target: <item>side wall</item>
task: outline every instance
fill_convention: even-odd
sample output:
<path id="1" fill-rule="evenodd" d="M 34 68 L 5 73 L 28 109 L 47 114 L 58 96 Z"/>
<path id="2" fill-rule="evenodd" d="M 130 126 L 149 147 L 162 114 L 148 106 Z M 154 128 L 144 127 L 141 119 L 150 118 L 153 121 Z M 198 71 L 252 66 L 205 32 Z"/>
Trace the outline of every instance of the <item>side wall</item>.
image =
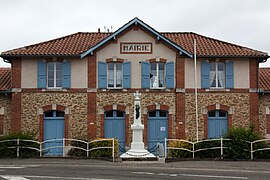
<path id="1" fill-rule="evenodd" d="M 10 132 L 11 128 L 11 95 L 4 94 L 0 94 L 0 135 L 2 134 L 6 134 Z"/>

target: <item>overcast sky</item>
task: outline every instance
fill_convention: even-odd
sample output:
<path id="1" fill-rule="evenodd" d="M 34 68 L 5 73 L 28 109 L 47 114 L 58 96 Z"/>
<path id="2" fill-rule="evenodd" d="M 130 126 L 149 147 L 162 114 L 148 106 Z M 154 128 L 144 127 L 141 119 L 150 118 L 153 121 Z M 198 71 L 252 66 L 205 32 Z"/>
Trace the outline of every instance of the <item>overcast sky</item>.
<path id="1" fill-rule="evenodd" d="M 78 32 L 96 32 L 99 28 L 104 32 L 104 26 L 112 26 L 114 31 L 135 17 L 139 18 L 159 32 L 195 32 L 204 35 L 269 53 L 270 53 L 270 0 L 0 0 L 0 52 L 56 38 Z M 1 60 L 0 66 L 10 66 Z M 266 63 L 261 65 L 270 67 L 270 60 Z"/>

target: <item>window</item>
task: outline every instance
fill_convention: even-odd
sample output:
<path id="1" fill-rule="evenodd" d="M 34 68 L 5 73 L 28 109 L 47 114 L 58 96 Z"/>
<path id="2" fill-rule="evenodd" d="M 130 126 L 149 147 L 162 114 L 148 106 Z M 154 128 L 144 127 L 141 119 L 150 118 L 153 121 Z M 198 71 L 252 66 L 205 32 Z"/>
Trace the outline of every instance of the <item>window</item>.
<path id="1" fill-rule="evenodd" d="M 224 88 L 225 86 L 225 73 L 224 68 L 225 70 L 225 65 L 224 63 L 216 62 L 212 62 L 214 63 L 210 63 L 210 74 L 209 72 L 210 78 L 210 88 Z"/>
<path id="2" fill-rule="evenodd" d="M 60 62 L 51 62 L 47 63 L 47 77 L 48 75 L 47 80 L 48 78 L 47 87 L 50 88 L 61 88 L 62 86 L 62 63 Z"/>
<path id="3" fill-rule="evenodd" d="M 123 86 L 123 70 L 122 63 L 108 63 L 108 78 L 107 76 L 108 80 L 108 88 L 122 88 Z"/>
<path id="4" fill-rule="evenodd" d="M 151 63 L 150 80 L 150 87 L 153 88 L 165 88 L 165 63 Z"/>

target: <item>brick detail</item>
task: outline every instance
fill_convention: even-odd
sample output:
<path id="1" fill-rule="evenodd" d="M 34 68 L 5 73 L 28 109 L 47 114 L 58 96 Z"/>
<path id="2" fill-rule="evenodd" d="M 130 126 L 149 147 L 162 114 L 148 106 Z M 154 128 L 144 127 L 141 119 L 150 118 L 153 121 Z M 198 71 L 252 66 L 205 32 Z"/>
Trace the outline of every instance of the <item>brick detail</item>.
<path id="1" fill-rule="evenodd" d="M 259 66 L 257 60 L 255 59 L 250 59 L 249 62 L 249 70 L 250 74 L 249 72 L 250 84 L 250 88 L 258 88 L 258 70 Z"/>
<path id="2" fill-rule="evenodd" d="M 266 114 L 266 134 L 270 134 L 270 114 Z"/>
<path id="3" fill-rule="evenodd" d="M 0 115 L 0 135 L 3 134 L 4 124 L 4 115 Z"/>
<path id="4" fill-rule="evenodd" d="M 97 72 L 96 68 L 97 70 L 96 65 L 96 55 L 91 55 L 93 56 L 89 56 L 88 59 L 88 88 L 96 88 L 96 70 Z"/>
<path id="5" fill-rule="evenodd" d="M 86 122 L 88 123 L 87 126 L 88 138 L 91 139 L 95 139 L 96 137 L 96 111 L 97 113 L 96 108 L 96 93 L 88 93 L 88 100 L 87 117 L 88 121 Z"/>
<path id="6" fill-rule="evenodd" d="M 12 116 L 11 131 L 14 132 L 20 132 L 21 128 L 21 93 L 12 93 Z"/>
<path id="7" fill-rule="evenodd" d="M 185 139 L 185 94 L 183 93 L 177 93 L 176 96 L 176 127 L 176 137 L 174 138 L 181 139 Z"/>
<path id="8" fill-rule="evenodd" d="M 259 131 L 259 97 L 258 93 L 250 93 L 249 95 L 250 111 L 250 121 L 251 125 L 253 125 L 256 131 Z"/>
<path id="9" fill-rule="evenodd" d="M 185 88 L 185 59 L 183 58 L 178 57 L 176 60 L 176 88 Z"/>
<path id="10" fill-rule="evenodd" d="M 12 79 L 12 88 L 21 88 L 21 61 L 20 59 L 16 59 L 12 61 L 11 69 L 12 73 L 11 71 Z"/>

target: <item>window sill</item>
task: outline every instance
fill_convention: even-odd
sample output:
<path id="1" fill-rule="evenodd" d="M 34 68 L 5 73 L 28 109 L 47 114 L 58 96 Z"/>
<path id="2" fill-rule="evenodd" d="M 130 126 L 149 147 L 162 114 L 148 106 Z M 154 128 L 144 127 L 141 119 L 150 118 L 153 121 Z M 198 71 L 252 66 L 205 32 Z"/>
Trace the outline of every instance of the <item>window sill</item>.
<path id="1" fill-rule="evenodd" d="M 68 89 L 58 88 L 49 88 L 45 89 L 42 89 L 42 91 L 47 92 L 66 92 L 67 90 Z"/>
<path id="2" fill-rule="evenodd" d="M 205 89 L 205 91 L 216 91 L 225 92 L 229 92 L 230 90 L 231 89 L 219 88 L 211 88 L 209 89 Z"/>

